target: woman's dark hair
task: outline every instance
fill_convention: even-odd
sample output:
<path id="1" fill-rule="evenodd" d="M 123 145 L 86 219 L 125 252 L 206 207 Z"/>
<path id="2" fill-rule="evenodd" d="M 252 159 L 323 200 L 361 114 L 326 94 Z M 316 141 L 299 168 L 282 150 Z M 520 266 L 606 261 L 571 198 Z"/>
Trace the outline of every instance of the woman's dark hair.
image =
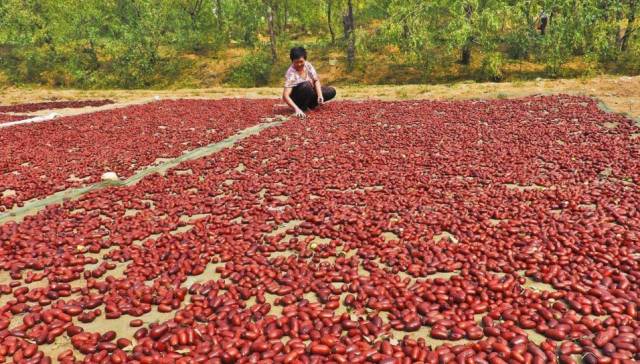
<path id="1" fill-rule="evenodd" d="M 301 58 L 305 59 L 306 61 L 307 56 L 307 52 L 305 48 L 303 47 L 295 47 L 290 50 L 290 57 L 291 61 Z"/>

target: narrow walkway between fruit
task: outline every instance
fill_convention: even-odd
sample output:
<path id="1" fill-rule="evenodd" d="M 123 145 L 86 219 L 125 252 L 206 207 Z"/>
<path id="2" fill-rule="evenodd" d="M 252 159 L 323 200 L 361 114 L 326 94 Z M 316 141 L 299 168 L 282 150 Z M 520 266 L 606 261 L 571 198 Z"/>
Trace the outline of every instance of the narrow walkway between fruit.
<path id="1" fill-rule="evenodd" d="M 133 105 L 137 105 L 149 103 L 161 100 L 158 98 L 140 98 L 129 101 L 109 104 L 98 106 L 88 106 L 76 108 L 45 109 L 31 112 L 18 113 L 26 118 L 25 119 L 7 122 L 0 124 L 0 129 L 14 126 L 52 121 L 58 120 L 58 119 L 63 117 L 94 113 L 96 112 L 116 109 L 128 107 Z M 8 115 L 12 115 L 12 113 L 8 113 Z"/>
<path id="2" fill-rule="evenodd" d="M 113 186 L 128 186 L 133 185 L 147 176 L 156 173 L 163 173 L 183 162 L 196 159 L 219 152 L 250 136 L 257 134 L 265 129 L 279 125 L 289 119 L 285 117 L 271 119 L 266 119 L 267 121 L 247 128 L 219 142 L 192 150 L 178 157 L 166 160 L 160 164 L 146 167 L 140 171 L 123 181 L 103 181 L 82 187 L 64 190 L 53 194 L 43 199 L 38 199 L 25 202 L 23 206 L 14 208 L 0 215 L 0 225 L 9 221 L 14 221 L 19 222 L 27 216 L 34 215 L 49 205 L 58 204 L 68 200 L 75 199 L 89 192 Z"/>

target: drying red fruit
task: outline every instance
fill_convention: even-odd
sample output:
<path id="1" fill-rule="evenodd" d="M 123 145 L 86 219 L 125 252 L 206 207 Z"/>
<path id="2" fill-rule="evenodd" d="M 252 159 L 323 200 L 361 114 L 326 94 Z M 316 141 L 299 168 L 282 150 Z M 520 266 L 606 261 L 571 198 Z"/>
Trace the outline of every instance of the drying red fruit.
<path id="1" fill-rule="evenodd" d="M 64 330 L 86 362 L 171 361 L 258 362 L 311 362 L 450 363 L 571 362 L 577 354 L 587 363 L 640 361 L 640 324 L 637 309 L 640 299 L 640 210 L 638 126 L 625 117 L 600 111 L 594 101 L 583 97 L 555 96 L 487 101 L 334 102 L 310 113 L 306 120 L 291 119 L 207 157 L 181 164 L 164 176 L 152 175 L 132 186 L 100 190 L 47 209 L 21 222 L 0 224 L 0 266 L 14 281 L 0 283 L 0 293 L 11 295 L 2 309 L 6 335 L 0 341 L 0 350 L 24 355 L 25 340 L 67 325 L 83 314 L 97 320 L 125 319 L 135 328 L 134 340 L 117 333 L 83 331 L 72 325 Z M 156 146 L 167 141 L 162 136 L 139 149 L 153 161 Z M 36 288 L 22 281 L 48 279 Z M 174 108 L 194 103 L 173 103 Z"/>
<path id="2" fill-rule="evenodd" d="M 13 112 L 32 112 L 40 110 L 53 109 L 71 108 L 94 107 L 101 106 L 114 103 L 114 100 L 105 99 L 101 100 L 91 100 L 69 101 L 54 101 L 48 102 L 30 103 L 10 105 L 0 105 L 0 113 Z"/>

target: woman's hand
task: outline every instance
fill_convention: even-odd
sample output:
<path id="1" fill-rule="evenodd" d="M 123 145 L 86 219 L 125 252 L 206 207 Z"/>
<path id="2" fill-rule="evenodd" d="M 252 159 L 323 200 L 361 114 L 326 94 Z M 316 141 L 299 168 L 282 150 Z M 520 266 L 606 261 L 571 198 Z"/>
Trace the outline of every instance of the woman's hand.
<path id="1" fill-rule="evenodd" d="M 301 110 L 298 107 L 295 111 L 295 116 L 301 118 L 306 118 L 306 114 Z"/>
<path id="2" fill-rule="evenodd" d="M 319 105 L 323 105 L 324 103 L 324 99 L 321 93 L 318 97 L 317 101 Z"/>
<path id="3" fill-rule="evenodd" d="M 306 116 L 304 112 L 294 103 L 290 96 L 293 88 L 285 87 L 283 91 L 283 99 L 290 107 L 294 109 L 294 115 L 297 117 L 301 118 L 305 118 Z"/>

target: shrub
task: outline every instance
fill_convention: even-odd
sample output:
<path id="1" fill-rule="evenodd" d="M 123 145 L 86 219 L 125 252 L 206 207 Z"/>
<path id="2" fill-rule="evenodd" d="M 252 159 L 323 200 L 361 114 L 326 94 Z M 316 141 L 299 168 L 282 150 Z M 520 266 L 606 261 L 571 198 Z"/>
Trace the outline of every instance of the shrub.
<path id="1" fill-rule="evenodd" d="M 528 31 L 511 32 L 505 37 L 506 51 L 509 58 L 514 59 L 526 59 L 529 57 L 529 53 L 532 46 L 532 42 Z"/>
<path id="2" fill-rule="evenodd" d="M 627 50 L 619 55 L 619 60 L 616 65 L 617 71 L 628 74 L 635 75 L 640 74 L 640 41 L 636 41 L 631 44 Z"/>
<path id="3" fill-rule="evenodd" d="M 503 64 L 503 55 L 499 52 L 491 52 L 486 55 L 483 59 L 480 71 L 481 73 L 481 77 L 486 80 L 498 81 L 502 80 L 503 76 L 502 68 Z"/>
<path id="4" fill-rule="evenodd" d="M 272 66 L 270 55 L 264 52 L 253 52 L 243 57 L 239 65 L 232 68 L 231 69 L 225 81 L 234 86 L 243 87 L 250 87 L 263 86 L 268 84 L 270 77 Z"/>

